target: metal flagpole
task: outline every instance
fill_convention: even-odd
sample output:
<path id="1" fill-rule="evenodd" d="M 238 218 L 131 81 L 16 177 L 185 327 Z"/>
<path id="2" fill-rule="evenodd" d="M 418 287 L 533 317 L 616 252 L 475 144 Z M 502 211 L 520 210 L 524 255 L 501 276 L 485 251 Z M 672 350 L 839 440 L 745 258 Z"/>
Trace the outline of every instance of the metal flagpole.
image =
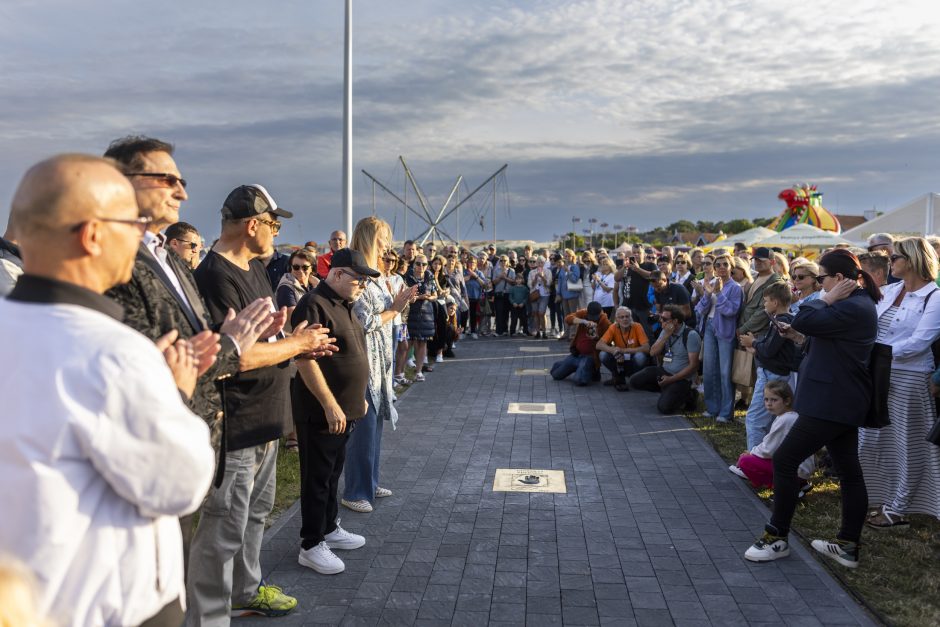
<path id="1" fill-rule="evenodd" d="M 343 143 L 343 179 L 342 184 L 343 224 L 346 232 L 351 238 L 352 228 L 352 76 L 352 0 L 346 0 L 345 11 L 345 40 L 344 63 L 344 120 Z"/>

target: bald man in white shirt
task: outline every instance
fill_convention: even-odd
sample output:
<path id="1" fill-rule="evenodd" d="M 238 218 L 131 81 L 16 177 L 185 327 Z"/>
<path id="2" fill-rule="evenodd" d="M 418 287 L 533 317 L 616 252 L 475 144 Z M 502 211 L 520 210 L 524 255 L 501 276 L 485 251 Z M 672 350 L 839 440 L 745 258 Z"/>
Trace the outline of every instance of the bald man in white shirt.
<path id="1" fill-rule="evenodd" d="M 177 517 L 195 510 L 208 489 L 214 465 L 206 424 L 185 407 L 182 396 L 192 395 L 198 373 L 193 348 L 187 341 L 171 345 L 172 336 L 155 343 L 121 323 L 122 309 L 101 294 L 106 290 L 129 279 L 140 239 L 149 220 L 140 218 L 132 186 L 109 160 L 85 155 L 61 155 L 39 163 L 27 172 L 14 195 L 11 212 L 25 270 L 7 300 L 0 301 L 0 339 L 5 359 L 14 365 L 0 381 L 0 396 L 4 403 L 4 429 L 0 431 L 0 491 L 6 509 L 0 529 L 0 551 L 22 560 L 34 573 L 42 590 L 39 610 L 61 625 L 180 625 L 185 601 L 181 536 Z"/>

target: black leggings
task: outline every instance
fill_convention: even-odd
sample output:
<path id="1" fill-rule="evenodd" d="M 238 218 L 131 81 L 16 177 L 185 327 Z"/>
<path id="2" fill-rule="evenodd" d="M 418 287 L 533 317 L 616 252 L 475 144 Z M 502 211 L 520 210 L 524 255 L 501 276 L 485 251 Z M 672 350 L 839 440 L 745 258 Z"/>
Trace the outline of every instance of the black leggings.
<path id="1" fill-rule="evenodd" d="M 801 415 L 796 421 L 773 457 L 774 473 L 774 505 L 770 523 L 776 530 L 776 535 L 786 536 L 795 510 L 802 481 L 796 473 L 801 462 L 826 445 L 840 478 L 842 505 L 842 523 L 837 538 L 853 542 L 859 542 L 868 507 L 868 497 L 858 456 L 858 427 Z"/>

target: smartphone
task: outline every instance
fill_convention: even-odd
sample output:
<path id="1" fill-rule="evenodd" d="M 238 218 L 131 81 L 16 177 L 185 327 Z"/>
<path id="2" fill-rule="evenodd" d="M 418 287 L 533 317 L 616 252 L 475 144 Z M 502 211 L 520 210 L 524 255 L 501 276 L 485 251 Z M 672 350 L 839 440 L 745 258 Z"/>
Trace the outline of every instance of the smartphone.
<path id="1" fill-rule="evenodd" d="M 630 256 L 629 259 L 630 262 L 632 263 L 636 263 L 636 257 L 634 256 Z"/>
<path id="2" fill-rule="evenodd" d="M 778 321 L 774 315 L 769 317 L 770 322 L 779 332 L 783 332 L 788 329 L 789 329 L 790 325 L 784 322 Z"/>

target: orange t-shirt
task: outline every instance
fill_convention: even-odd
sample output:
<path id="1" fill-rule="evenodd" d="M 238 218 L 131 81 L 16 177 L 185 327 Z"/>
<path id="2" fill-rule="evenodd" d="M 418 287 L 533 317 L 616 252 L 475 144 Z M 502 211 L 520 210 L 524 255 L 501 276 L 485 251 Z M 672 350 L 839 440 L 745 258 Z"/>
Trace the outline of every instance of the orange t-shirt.
<path id="1" fill-rule="evenodd" d="M 611 325 L 601 339 L 604 344 L 613 345 L 620 348 L 636 348 L 648 342 L 648 339 L 642 327 L 639 323 L 633 322 L 629 331 L 625 335 L 616 323 Z"/>

